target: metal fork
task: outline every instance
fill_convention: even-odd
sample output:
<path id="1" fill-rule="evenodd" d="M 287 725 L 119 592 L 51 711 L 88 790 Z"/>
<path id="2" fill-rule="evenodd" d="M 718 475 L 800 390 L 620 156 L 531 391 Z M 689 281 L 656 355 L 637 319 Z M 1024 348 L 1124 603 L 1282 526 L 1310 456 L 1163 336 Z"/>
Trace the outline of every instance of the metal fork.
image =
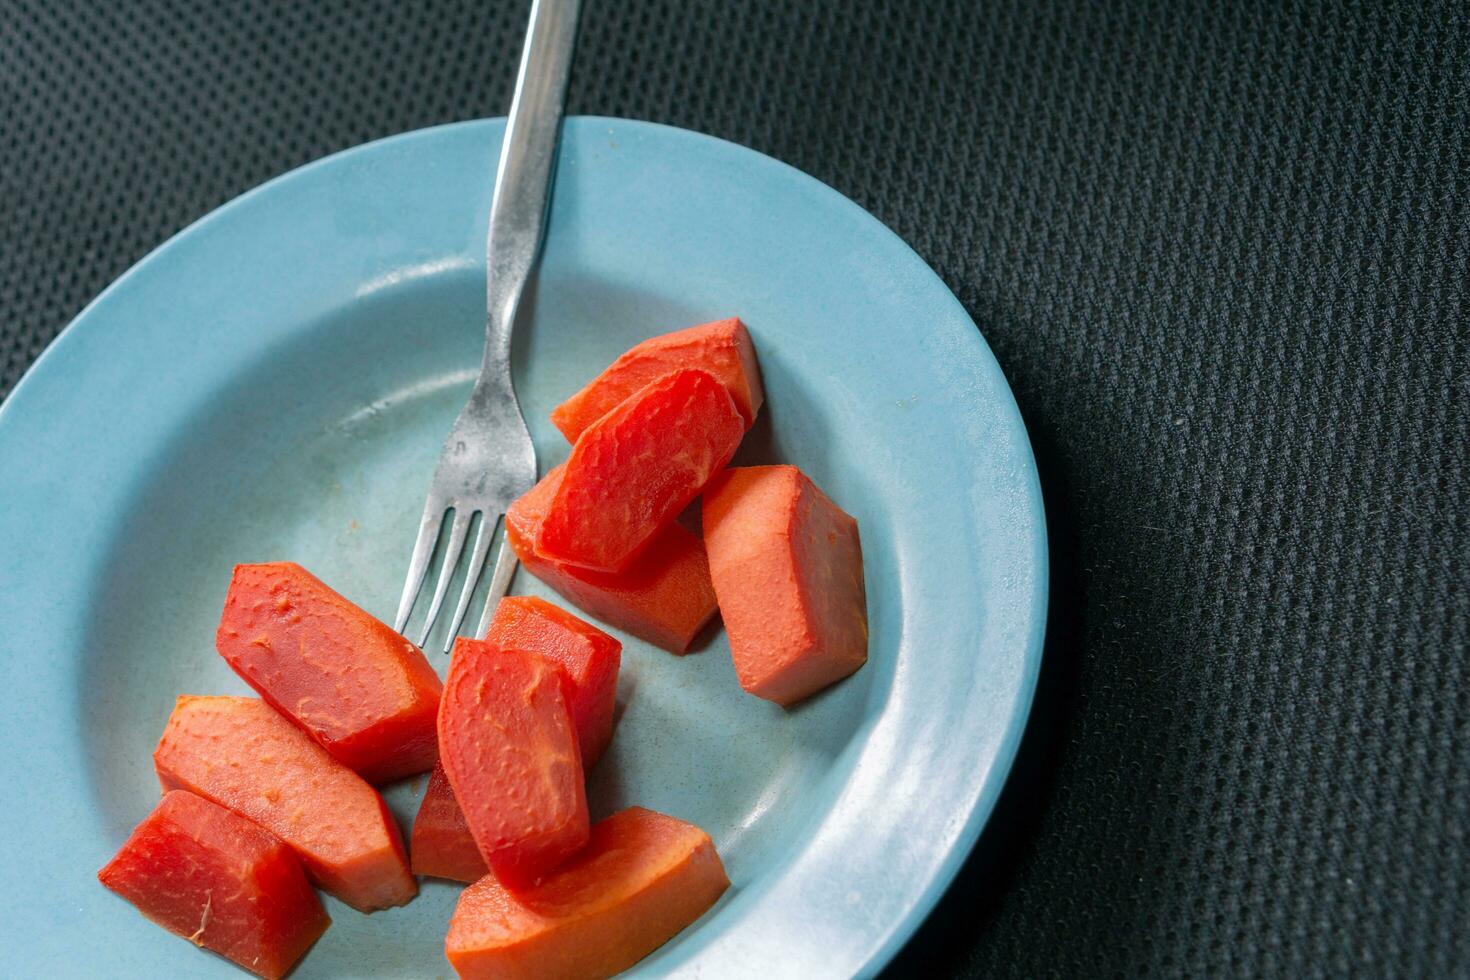
<path id="1" fill-rule="evenodd" d="M 537 470 L 535 451 L 513 388 L 510 367 L 511 340 L 517 308 L 540 249 L 577 22 L 580 0 L 534 0 L 494 185 L 487 243 L 487 333 L 480 375 L 443 448 L 432 479 L 393 628 L 402 634 L 412 613 L 445 520 L 453 514 L 434 592 L 418 644 L 423 647 L 432 630 L 461 557 L 474 515 L 481 517 L 463 587 L 446 635 L 444 650 L 449 651 L 466 615 L 500 522 L 509 504 L 534 484 Z M 516 557 L 503 540 L 496 557 L 485 609 L 476 636 L 484 633 L 498 601 L 505 595 L 515 571 Z"/>

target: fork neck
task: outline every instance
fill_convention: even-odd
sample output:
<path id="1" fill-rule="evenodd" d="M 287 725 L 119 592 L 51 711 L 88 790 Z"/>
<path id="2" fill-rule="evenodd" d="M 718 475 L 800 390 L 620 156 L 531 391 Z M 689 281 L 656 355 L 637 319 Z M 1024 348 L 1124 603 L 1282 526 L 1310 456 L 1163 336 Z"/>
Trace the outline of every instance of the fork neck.
<path id="1" fill-rule="evenodd" d="M 498 272 L 492 257 L 488 283 L 486 339 L 482 357 L 481 377 L 509 377 L 511 348 L 515 320 L 530 269 Z"/>

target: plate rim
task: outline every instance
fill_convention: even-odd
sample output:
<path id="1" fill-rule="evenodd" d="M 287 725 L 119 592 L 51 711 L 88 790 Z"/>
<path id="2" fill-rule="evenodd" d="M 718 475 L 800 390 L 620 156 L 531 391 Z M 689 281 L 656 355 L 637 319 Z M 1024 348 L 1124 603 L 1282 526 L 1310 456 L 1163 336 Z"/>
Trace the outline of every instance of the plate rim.
<path id="1" fill-rule="evenodd" d="M 576 115 L 566 120 L 651 130 L 671 138 L 717 145 L 718 150 L 774 167 L 808 187 L 904 252 L 933 278 L 970 330 L 963 335 L 997 369 L 1005 392 L 996 399 L 1008 407 L 1022 438 L 1026 505 L 1035 533 L 1029 544 L 1035 560 L 1033 586 L 1026 608 L 1029 630 L 1020 663 L 1021 675 L 1013 712 L 997 744 L 992 764 L 977 786 L 976 797 L 950 847 L 909 908 L 885 929 L 887 934 L 863 966 L 860 975 L 873 975 L 881 971 L 913 937 L 947 892 L 993 814 L 1002 789 L 1010 776 L 1033 708 L 1044 651 L 1050 584 L 1048 528 L 1034 448 L 1011 386 L 978 325 L 934 268 L 892 228 L 840 191 L 796 167 L 760 151 L 717 136 L 653 121 L 594 115 Z M 462 120 L 402 132 L 344 148 L 278 174 L 192 220 L 142 256 L 80 309 L 25 371 L 0 405 L 0 435 L 10 419 L 24 412 L 34 390 L 64 366 L 70 351 L 96 329 L 87 325 L 97 309 L 151 263 L 252 200 L 268 194 L 280 183 L 293 181 L 348 158 L 458 130 L 505 123 L 503 116 Z"/>

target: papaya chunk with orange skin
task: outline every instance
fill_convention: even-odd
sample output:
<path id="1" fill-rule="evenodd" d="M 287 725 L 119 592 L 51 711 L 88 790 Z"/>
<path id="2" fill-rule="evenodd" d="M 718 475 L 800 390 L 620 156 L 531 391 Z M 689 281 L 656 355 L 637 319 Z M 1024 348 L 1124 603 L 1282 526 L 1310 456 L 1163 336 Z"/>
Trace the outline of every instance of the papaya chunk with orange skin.
<path id="1" fill-rule="evenodd" d="M 670 652 L 682 655 L 718 609 L 703 540 L 676 522 L 658 533 L 647 549 L 622 572 L 601 574 L 541 557 L 534 549 L 535 535 L 561 481 L 564 467 L 559 465 L 508 507 L 505 522 L 507 540 L 526 569 L 588 615 Z"/>
<path id="2" fill-rule="evenodd" d="M 727 387 L 749 430 L 764 400 L 755 351 L 748 330 L 738 318 L 727 318 L 653 337 L 629 349 L 589 383 L 553 410 L 551 420 L 569 442 L 574 444 L 583 431 L 623 401 L 649 383 L 681 369 L 695 368 L 707 371 Z"/>
<path id="3" fill-rule="evenodd" d="M 744 434 L 744 423 L 727 389 L 708 372 L 685 369 L 651 382 L 600 418 L 580 435 L 565 465 L 562 479 L 537 532 L 533 547 L 542 557 L 596 571 L 617 572 L 626 569 L 702 490 L 707 482 L 728 463 Z"/>
<path id="4" fill-rule="evenodd" d="M 264 702 L 255 698 L 180 696 L 153 757 L 163 790 L 184 789 L 234 811 L 273 833 L 296 853 L 314 884 L 362 912 L 404 904 L 418 892 L 409 868 L 397 824 L 377 791 Z"/>
<path id="5" fill-rule="evenodd" d="M 488 873 L 488 868 L 471 834 L 443 767 L 439 764 L 433 771 L 413 825 L 410 846 L 411 869 L 414 874 L 472 883 Z"/>
<path id="6" fill-rule="evenodd" d="M 563 670 L 568 706 L 574 722 L 584 770 L 590 769 L 601 758 L 612 737 L 618 675 L 622 645 L 617 639 L 541 598 L 525 596 L 504 597 L 497 606 L 484 640 L 501 649 L 517 649 L 538 653 Z"/>
<path id="7" fill-rule="evenodd" d="M 593 825 L 587 848 L 532 889 L 512 893 L 492 875 L 480 880 L 462 892 L 446 937 L 446 955 L 462 980 L 541 980 L 608 977 L 627 969 L 668 941 L 711 907 L 730 884 L 709 835 L 689 823 L 639 807 L 628 808 Z"/>
<path id="8" fill-rule="evenodd" d="M 237 564 L 216 635 L 216 648 L 233 669 L 272 706 L 300 727 L 334 757 L 372 783 L 381 783 L 430 770 L 438 759 L 435 727 L 442 684 L 422 652 L 412 643 L 333 590 L 296 563 Z"/>
<path id="9" fill-rule="evenodd" d="M 294 854 L 273 835 L 233 812 L 185 791 L 169 792 L 97 876 L 102 884 L 135 906 L 148 920 L 269 980 L 283 977 L 331 923 Z"/>
<path id="10" fill-rule="evenodd" d="M 704 534 L 713 580 L 739 681 L 748 693 L 788 706 L 856 671 L 866 662 L 868 633 L 860 540 L 856 521 L 839 508 L 795 466 L 731 467 L 713 481 L 703 497 Z"/>
<path id="11" fill-rule="evenodd" d="M 457 639 L 438 719 L 441 761 L 477 847 L 491 871 L 510 888 L 526 887 L 586 845 L 589 823 L 580 753 L 560 668 L 535 652 L 500 648 L 484 641 Z"/>

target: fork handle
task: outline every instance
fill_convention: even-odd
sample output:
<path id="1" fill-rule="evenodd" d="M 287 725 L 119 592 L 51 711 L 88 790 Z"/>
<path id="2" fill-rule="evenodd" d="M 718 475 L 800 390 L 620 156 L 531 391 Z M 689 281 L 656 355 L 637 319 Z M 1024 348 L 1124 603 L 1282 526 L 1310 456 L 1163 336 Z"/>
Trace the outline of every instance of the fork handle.
<path id="1" fill-rule="evenodd" d="M 515 314 L 541 244 L 581 0 L 534 0 L 513 98 L 506 125 L 494 185 L 487 244 L 487 334 L 482 371 L 482 383 L 494 374 L 509 382 L 510 343 Z"/>

